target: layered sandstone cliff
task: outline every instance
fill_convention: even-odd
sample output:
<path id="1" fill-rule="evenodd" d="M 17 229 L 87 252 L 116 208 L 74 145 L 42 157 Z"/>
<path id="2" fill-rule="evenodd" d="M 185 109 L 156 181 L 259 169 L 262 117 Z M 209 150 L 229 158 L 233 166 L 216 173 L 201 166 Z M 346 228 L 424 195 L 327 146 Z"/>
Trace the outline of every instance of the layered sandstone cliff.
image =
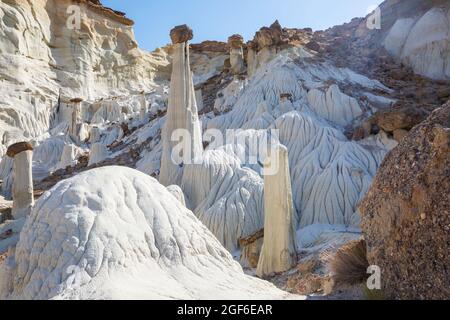
<path id="1" fill-rule="evenodd" d="M 126 95 L 142 90 L 151 91 L 159 68 L 164 68 L 168 63 L 164 52 L 149 54 L 139 49 L 132 28 L 133 22 L 122 14 L 101 6 L 98 1 L 42 0 L 31 1 L 21 0 L 5 0 L 0 3 L 0 78 L 2 89 L 0 93 L 0 145 L 5 146 L 24 137 L 35 137 L 47 131 L 55 120 L 59 94 L 67 98 L 82 97 L 90 102 L 103 97 Z M 79 29 L 76 22 L 78 11 L 80 15 Z M 4 147 L 0 147 L 0 156 L 4 153 Z"/>

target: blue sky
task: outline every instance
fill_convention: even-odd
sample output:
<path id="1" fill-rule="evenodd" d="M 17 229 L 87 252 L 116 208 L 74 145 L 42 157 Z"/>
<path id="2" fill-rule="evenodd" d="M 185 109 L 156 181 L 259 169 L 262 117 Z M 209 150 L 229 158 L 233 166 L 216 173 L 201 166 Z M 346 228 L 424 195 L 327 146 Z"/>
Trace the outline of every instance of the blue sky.
<path id="1" fill-rule="evenodd" d="M 269 26 L 274 20 L 278 19 L 283 27 L 295 27 L 299 28 L 310 27 L 316 30 L 320 30 L 349 21 L 354 17 L 366 16 L 369 7 L 380 4 L 383 0 L 101 0 L 104 5 L 127 13 L 127 16 L 135 21 L 135 34 L 141 48 L 151 50 L 164 45 L 170 43 L 169 32 L 173 26 L 186 23 L 194 30 L 194 37 L 193 42 L 200 42 L 206 40 L 215 40 L 226 41 L 229 35 L 236 33 L 243 35 L 246 40 L 250 40 L 258 29 L 263 26 Z"/>

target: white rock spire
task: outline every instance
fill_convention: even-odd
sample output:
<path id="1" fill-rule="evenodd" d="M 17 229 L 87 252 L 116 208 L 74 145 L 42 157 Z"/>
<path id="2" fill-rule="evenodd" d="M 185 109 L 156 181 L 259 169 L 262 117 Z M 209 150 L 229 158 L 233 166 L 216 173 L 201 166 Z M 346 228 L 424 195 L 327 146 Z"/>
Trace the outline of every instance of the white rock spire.
<path id="1" fill-rule="evenodd" d="M 31 211 L 31 209 L 34 204 L 32 169 L 33 148 L 29 142 L 21 142 L 12 145 L 8 148 L 7 153 L 8 156 L 14 159 L 13 170 L 13 175 L 14 179 L 13 184 L 13 205 L 12 214 L 15 219 L 26 217 Z"/>
<path id="2" fill-rule="evenodd" d="M 191 70 L 190 68 L 189 49 L 188 41 L 194 37 L 192 31 L 187 25 L 183 25 L 174 28 L 170 33 L 174 50 L 169 104 L 167 113 L 165 126 L 162 133 L 163 150 L 161 162 L 160 181 L 164 186 L 175 185 L 180 185 L 182 172 L 186 160 L 190 161 L 201 156 L 203 149 L 200 123 L 198 117 L 198 112 Z M 172 135 L 177 133 L 179 129 L 184 129 L 184 133 L 188 133 L 188 136 L 180 139 L 178 135 L 172 139 Z M 177 155 L 184 160 L 173 158 L 173 151 L 175 147 L 179 148 L 178 149 Z"/>
<path id="3" fill-rule="evenodd" d="M 140 111 L 140 119 L 142 122 L 145 118 L 147 114 L 148 110 L 147 102 L 146 100 L 145 91 L 142 91 L 140 94 L 140 102 L 141 106 Z"/>
<path id="4" fill-rule="evenodd" d="M 297 263 L 295 239 L 296 221 L 293 203 L 289 167 L 288 153 L 287 148 L 282 145 L 278 145 L 272 150 L 270 159 L 274 159 L 264 165 L 267 170 L 267 166 L 276 164 L 278 169 L 274 175 L 265 175 L 264 180 L 264 207 L 265 217 L 264 242 L 257 269 L 257 276 L 262 277 L 275 273 L 287 271 L 293 267 Z"/>
<path id="5" fill-rule="evenodd" d="M 81 102 L 84 101 L 80 98 L 76 98 L 71 100 L 70 100 L 72 111 L 71 117 L 69 125 L 69 134 L 72 139 L 75 143 L 80 143 L 79 130 L 78 124 L 81 122 L 80 116 L 81 118 Z"/>

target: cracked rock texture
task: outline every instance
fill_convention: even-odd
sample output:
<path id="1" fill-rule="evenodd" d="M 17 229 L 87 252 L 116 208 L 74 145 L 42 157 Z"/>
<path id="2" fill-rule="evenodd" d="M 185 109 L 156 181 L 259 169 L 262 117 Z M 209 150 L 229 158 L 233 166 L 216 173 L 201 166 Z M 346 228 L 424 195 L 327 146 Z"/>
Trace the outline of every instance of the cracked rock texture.
<path id="1" fill-rule="evenodd" d="M 389 298 L 412 299 L 446 299 L 450 297 L 449 257 L 450 247 L 450 197 L 450 102 L 434 111 L 428 119 L 413 129 L 407 137 L 384 160 L 369 192 L 360 205 L 362 216 L 362 226 L 368 246 L 368 255 L 370 263 L 381 267 L 383 291 Z"/>

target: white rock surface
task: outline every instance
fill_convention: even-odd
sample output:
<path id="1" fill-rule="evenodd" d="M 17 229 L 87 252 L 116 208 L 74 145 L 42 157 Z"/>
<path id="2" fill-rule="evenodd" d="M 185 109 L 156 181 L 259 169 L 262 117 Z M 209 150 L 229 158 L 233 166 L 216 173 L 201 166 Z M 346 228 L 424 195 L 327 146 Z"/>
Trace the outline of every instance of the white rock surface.
<path id="1" fill-rule="evenodd" d="M 169 103 L 166 119 L 162 134 L 163 148 L 161 162 L 160 183 L 167 186 L 172 184 L 181 185 L 182 166 L 184 162 L 192 162 L 195 158 L 200 157 L 203 150 L 202 139 L 202 133 L 198 117 L 198 113 L 192 74 L 190 69 L 189 46 L 187 42 L 174 44 L 174 54 L 172 68 L 172 73 Z M 177 155 L 181 154 L 182 159 L 174 159 L 174 153 L 175 146 L 179 148 Z M 173 136 L 177 131 L 182 130 L 182 139 Z"/>
<path id="2" fill-rule="evenodd" d="M 410 32 L 416 21 L 416 18 L 407 18 L 403 19 L 398 19 L 393 25 L 384 41 L 384 45 L 388 52 L 393 55 L 398 57 L 402 55 L 404 45 L 408 37 Z"/>
<path id="3" fill-rule="evenodd" d="M 71 104 L 71 108 L 72 110 L 70 119 L 69 124 L 69 134 L 72 140 L 76 143 L 80 143 L 81 141 L 80 133 L 81 129 L 80 127 L 81 123 L 81 109 L 82 103 L 80 102 L 72 102 Z"/>
<path id="4" fill-rule="evenodd" d="M 182 190 L 179 186 L 175 185 L 170 185 L 172 186 L 168 186 L 167 189 L 183 206 L 187 206 L 186 205 L 184 194 Z"/>
<path id="5" fill-rule="evenodd" d="M 78 152 L 91 152 L 90 165 L 125 153 L 134 147 L 141 152 L 136 168 L 160 178 L 166 188 L 150 177 L 129 169 L 115 167 L 92 170 L 61 182 L 39 200 L 19 237 L 25 219 L 16 220 L 0 229 L 13 228 L 13 236 L 0 242 L 0 252 L 18 244 L 0 268 L 0 298 L 49 299 L 156 299 L 285 298 L 289 296 L 266 283 L 246 276 L 229 254 L 238 255 L 240 239 L 251 235 L 265 227 L 264 207 L 273 212 L 263 199 L 290 188 L 293 194 L 287 214 L 298 225 L 296 246 L 287 230 L 267 232 L 267 241 L 275 247 L 284 239 L 290 257 L 297 250 L 322 249 L 338 240 L 359 237 L 357 204 L 364 195 L 392 141 L 384 134 L 358 142 L 348 141 L 343 132 L 345 125 L 356 124 L 379 106 L 389 106 L 393 102 L 378 93 L 390 91 L 379 82 L 314 57 L 312 53 L 301 48 L 293 48 L 279 52 L 274 48 L 265 48 L 258 53 L 248 51 L 249 80 L 236 79 L 221 89 L 213 111 L 201 116 L 205 128 L 242 130 L 241 136 L 258 136 L 267 129 L 279 129 L 281 143 L 287 146 L 291 174 L 285 173 L 283 188 L 264 187 L 261 164 L 241 160 L 237 155 L 252 148 L 249 144 L 219 144 L 204 152 L 198 164 L 173 165 L 170 152 L 174 146 L 169 136 L 176 128 L 191 132 L 193 149 L 202 151 L 201 127 L 197 113 L 201 107 L 200 84 L 220 73 L 228 54 L 223 52 L 196 52 L 189 57 L 189 46 L 180 44 L 148 54 L 137 48 L 131 26 L 124 19 L 81 2 L 82 29 L 70 31 L 66 28 L 68 0 L 16 0 L 0 2 L 0 76 L 3 80 L 0 95 L 0 158 L 6 152 L 5 146 L 27 137 L 34 142 L 33 178 L 37 181 L 48 176 L 56 168 L 72 164 Z M 414 63 L 423 54 L 429 65 L 416 67 L 434 73 L 442 69 L 436 52 L 445 53 L 442 40 L 432 41 L 423 33 L 443 24 L 441 20 L 431 21 L 419 17 L 400 23 L 385 42 L 393 54 L 408 53 Z M 77 146 L 75 151 L 68 134 L 72 112 L 66 100 L 79 96 L 85 100 L 77 117 Z M 3 157 L 0 167 L 1 192 L 11 196 L 12 162 Z M 270 259 L 274 264 L 260 275 L 287 268 L 292 263 L 281 258 Z M 242 51 L 230 52 L 235 73 L 242 70 Z M 434 44 L 415 43 L 404 25 Z M 174 55 L 170 96 L 169 91 L 169 53 Z M 120 123 L 126 123 L 133 133 L 125 135 Z M 280 94 L 292 96 L 292 101 L 280 101 Z M 267 221 L 278 221 L 280 216 L 269 215 Z M 357 99 L 362 95 L 369 97 L 365 102 Z M 445 31 L 435 32 L 445 39 Z M 209 87 L 204 99 L 209 102 Z M 111 145 L 111 155 L 105 147 Z"/>
<path id="6" fill-rule="evenodd" d="M 104 160 L 108 157 L 109 153 L 107 148 L 104 144 L 100 143 L 96 143 L 92 145 L 91 152 L 89 157 L 89 161 L 88 166 L 90 166 L 98 163 Z"/>
<path id="7" fill-rule="evenodd" d="M 286 147 L 281 145 L 275 146 L 270 157 L 271 161 L 265 163 L 266 166 L 277 166 L 278 168 L 274 174 L 266 174 L 264 177 L 264 212 L 265 216 L 264 231 L 264 240 L 257 268 L 257 276 L 262 277 L 277 273 L 288 271 L 295 266 L 297 262 L 296 237 L 297 218 L 295 213 L 293 204 L 289 166 L 288 151 Z"/>
<path id="8" fill-rule="evenodd" d="M 196 86 L 206 81 L 214 76 L 218 75 L 222 72 L 225 61 L 228 55 L 219 53 L 214 55 L 198 53 L 191 53 L 190 57 L 192 70 L 194 74 L 193 79 L 194 85 Z"/>
<path id="9" fill-rule="evenodd" d="M 63 169 L 76 165 L 77 161 L 76 160 L 77 150 L 75 145 L 71 144 L 65 146 L 61 155 L 61 158 L 56 169 L 56 170 L 61 169 Z"/>
<path id="10" fill-rule="evenodd" d="M 19 219 L 28 216 L 34 203 L 32 169 L 33 150 L 28 150 L 19 153 L 14 156 L 13 175 L 13 188 L 12 186 L 13 203 L 12 214 L 15 219 Z"/>
<path id="11" fill-rule="evenodd" d="M 39 200 L 24 227 L 18 245 L 2 266 L 0 281 L 0 297 L 10 299 L 217 299 L 275 299 L 292 297 L 266 282 L 247 276 L 206 227 L 162 186 L 154 179 L 134 170 L 118 167 L 106 167 L 83 173 L 71 179 L 59 183 Z"/>
<path id="12" fill-rule="evenodd" d="M 101 131 L 99 127 L 98 127 L 92 126 L 94 127 L 91 127 L 89 135 L 89 143 L 93 144 L 99 142 L 101 138 Z"/>
<path id="13" fill-rule="evenodd" d="M 18 242 L 20 237 L 20 233 L 25 223 L 26 219 L 25 217 L 21 217 L 23 218 L 7 221 L 3 224 L 0 224 L 0 234 L 4 234 L 4 233 L 9 231 L 13 234 L 5 239 L 0 239 L 0 254 L 3 254 L 7 252 L 12 248 L 16 246 Z M 1 270 L 1 264 L 0 267 L 0 284 L 2 281 L 2 277 L 4 277 Z"/>
<path id="14" fill-rule="evenodd" d="M 248 168 L 243 168 L 239 160 L 234 155 L 231 150 L 211 150 L 204 153 L 202 164 L 187 165 L 184 169 L 181 186 L 186 198 L 186 204 L 231 253 L 238 249 L 238 239 L 251 235 L 263 228 L 264 223 L 263 212 L 263 180 L 258 174 Z"/>
<path id="15" fill-rule="evenodd" d="M 148 102 L 147 104 L 145 93 L 142 93 L 140 97 L 140 120 L 143 121 L 144 121 L 147 115 L 148 109 Z"/>
<path id="16" fill-rule="evenodd" d="M 100 101 L 98 108 L 94 114 L 91 121 L 94 124 L 101 124 L 105 122 L 111 122 L 123 120 L 124 116 L 122 112 L 122 108 L 119 103 L 115 100 L 106 100 L 101 102 Z"/>
<path id="17" fill-rule="evenodd" d="M 347 140 L 342 132 L 343 128 L 333 121 L 346 123 L 357 120 L 363 111 L 354 98 L 343 94 L 338 87 L 339 83 L 354 83 L 365 87 L 364 94 L 374 89 L 390 91 L 380 83 L 346 69 L 336 68 L 328 63 L 303 63 L 301 58 L 310 56 L 301 49 L 284 51 L 265 67 L 261 67 L 248 83 L 236 80 L 223 90 L 224 98 L 216 100 L 216 107 L 229 106 L 233 109 L 224 115 L 210 119 L 204 118 L 206 128 L 217 128 L 223 132 L 228 129 L 245 129 L 240 133 L 245 136 L 256 136 L 261 133 L 253 129 L 280 129 L 280 142 L 288 147 L 291 166 L 291 176 L 295 214 L 302 227 L 319 223 L 355 226 L 360 222 L 356 208 L 358 202 L 365 194 L 379 164 L 388 150 L 389 139 L 375 139 L 358 143 Z M 249 151 L 249 145 L 219 144 L 208 147 L 201 162 L 193 165 L 186 164 L 178 171 L 181 178 L 180 186 L 185 196 L 186 204 L 231 253 L 239 250 L 238 239 L 252 235 L 264 227 L 263 192 L 263 181 L 261 177 L 261 166 L 239 160 L 238 155 L 242 150 Z M 158 140 L 158 131 L 164 121 L 163 117 L 137 132 L 138 142 L 153 136 L 151 151 L 146 152 L 138 163 L 138 169 L 150 174 L 157 173 L 160 163 L 161 145 Z M 338 84 L 330 90 L 328 106 L 324 92 L 324 104 L 309 105 L 307 93 L 324 87 L 329 79 Z M 280 103 L 280 94 L 291 94 L 294 102 L 286 101 Z"/>
<path id="18" fill-rule="evenodd" d="M 230 58 L 231 70 L 233 74 L 237 75 L 243 73 L 245 70 L 244 54 L 242 46 L 239 47 L 235 46 L 231 46 L 230 51 Z"/>
<path id="19" fill-rule="evenodd" d="M 356 211 L 356 207 L 360 200 L 366 193 L 379 165 L 387 151 L 380 147 L 365 147 L 357 143 L 348 141 L 342 133 L 317 119 L 314 115 L 293 111 L 276 120 L 274 127 L 279 130 L 280 142 L 288 148 L 291 167 L 291 180 L 293 184 L 294 203 L 299 217 L 300 226 L 304 227 L 312 224 L 339 224 L 355 226 L 359 224 L 359 216 Z"/>
<path id="20" fill-rule="evenodd" d="M 66 97 L 81 97 L 91 102 L 99 98 L 124 95 L 143 90 L 150 91 L 155 85 L 155 78 L 158 70 L 165 68 L 169 63 L 164 52 L 146 53 L 138 48 L 135 40 L 131 21 L 115 14 L 111 11 L 93 6 L 84 1 L 78 2 L 82 22 L 80 29 L 67 27 L 67 23 L 74 14 L 68 8 L 74 3 L 69 0 L 0 1 L 0 76 L 3 80 L 0 95 L 0 144 L 9 145 L 15 142 L 37 137 L 48 130 L 56 116 L 58 96 L 62 87 L 62 95 Z"/>
<path id="21" fill-rule="evenodd" d="M 255 50 L 249 47 L 248 46 L 247 59 L 247 72 L 249 77 L 253 76 L 258 66 L 257 58 Z"/>
<path id="22" fill-rule="evenodd" d="M 335 83 L 348 82 L 358 84 L 370 89 L 389 90 L 378 82 L 357 74 L 347 69 L 339 69 L 327 63 L 302 63 L 302 57 L 308 57 L 307 53 L 297 49 L 283 52 L 266 66 L 259 68 L 245 89 L 236 94 L 234 107 L 228 114 L 211 119 L 207 124 L 207 128 L 217 128 L 223 132 L 227 129 L 279 129 L 280 142 L 288 148 L 291 167 L 291 180 L 295 208 L 301 227 L 318 223 L 350 225 L 354 226 L 359 224 L 359 218 L 356 207 L 360 200 L 365 194 L 376 172 L 377 168 L 387 151 L 383 142 L 366 147 L 347 139 L 337 125 L 346 124 L 362 114 L 362 109 L 354 98 L 343 94 L 337 85 L 330 87 L 328 94 L 318 90 L 326 81 L 332 79 Z M 298 111 L 291 111 L 280 104 L 279 98 L 282 93 L 292 95 L 294 108 Z M 252 166 L 252 170 L 259 171 Z M 300 59 L 295 62 L 294 58 Z"/>
<path id="23" fill-rule="evenodd" d="M 13 177 L 12 173 L 13 167 L 13 159 L 7 156 L 5 156 L 1 159 L 0 164 L 0 180 L 2 180 L 2 183 L 0 191 L 5 198 L 12 198 L 12 189 Z"/>
<path id="24" fill-rule="evenodd" d="M 233 108 L 230 112 L 222 116 L 216 117 L 208 122 L 207 128 L 217 128 L 221 130 L 242 128 L 250 121 L 254 121 L 260 103 L 266 103 L 269 107 L 271 113 L 276 117 L 280 116 L 280 94 L 291 94 L 295 105 L 297 105 L 297 110 L 306 107 L 315 112 L 320 116 L 325 116 L 340 122 L 345 122 L 349 119 L 353 119 L 361 115 L 361 108 L 354 99 L 341 93 L 338 87 L 332 86 L 328 94 L 328 102 L 326 98 L 320 99 L 311 99 L 312 105 L 308 102 L 308 92 L 324 86 L 327 81 L 332 80 L 338 83 L 350 83 L 363 86 L 368 90 L 372 89 L 389 90 L 379 82 L 355 73 L 348 69 L 338 68 L 327 62 L 321 63 L 303 62 L 304 58 L 310 58 L 310 54 L 301 48 L 293 48 L 282 52 L 274 59 L 266 65 L 259 68 L 255 74 L 249 81 L 248 85 L 239 90 L 229 90 L 225 96 L 227 100 L 231 102 Z"/>
<path id="25" fill-rule="evenodd" d="M 404 63 L 412 67 L 416 73 L 435 79 L 450 79 L 450 4 L 442 6 L 434 7 L 424 14 L 411 18 L 397 20 L 389 32 L 384 42 L 384 46 L 390 53 L 398 58 Z"/>
<path id="26" fill-rule="evenodd" d="M 351 123 L 356 118 L 362 115 L 363 111 L 355 98 L 346 95 L 342 93 L 337 85 L 332 85 L 324 92 L 318 89 L 313 89 L 308 92 L 308 102 L 312 109 L 321 117 L 341 126 L 345 126 Z"/>

